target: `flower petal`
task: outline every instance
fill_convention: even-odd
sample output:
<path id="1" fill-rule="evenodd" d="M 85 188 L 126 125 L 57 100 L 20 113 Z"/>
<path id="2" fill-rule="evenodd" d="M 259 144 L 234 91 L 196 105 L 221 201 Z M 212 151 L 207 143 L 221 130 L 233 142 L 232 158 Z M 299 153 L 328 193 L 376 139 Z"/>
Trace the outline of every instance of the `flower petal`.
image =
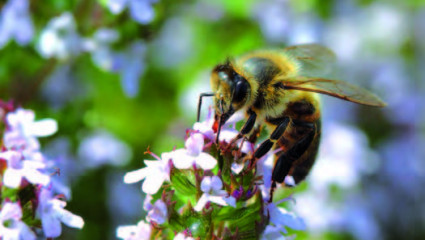
<path id="1" fill-rule="evenodd" d="M 142 24 L 146 24 L 150 22 L 154 17 L 155 13 L 153 7 L 150 2 L 151 1 L 130 0 L 130 4 L 129 8 L 131 17 L 137 22 Z"/>
<path id="2" fill-rule="evenodd" d="M 179 149 L 172 152 L 171 152 L 169 156 L 171 156 L 174 167 L 178 168 L 179 169 L 188 169 L 193 166 L 194 159 L 192 156 L 188 155 L 186 149 Z"/>
<path id="3" fill-rule="evenodd" d="M 162 185 L 165 179 L 165 174 L 158 169 L 149 169 L 151 170 L 145 180 L 142 186 L 142 191 L 148 194 L 152 194 L 151 195 L 156 193 Z"/>
<path id="4" fill-rule="evenodd" d="M 64 209 L 57 209 L 58 217 L 60 220 L 62 222 L 69 227 L 81 229 L 84 225 L 84 221 L 81 217 L 70 212 Z"/>
<path id="5" fill-rule="evenodd" d="M 212 176 L 211 179 L 211 188 L 213 192 L 217 192 L 222 189 L 223 185 L 222 181 L 221 180 L 218 176 Z"/>
<path id="6" fill-rule="evenodd" d="M 20 206 L 18 203 L 6 202 L 3 205 L 3 206 L 0 213 L 0 217 L 1 221 L 12 220 L 10 219 L 16 220 L 20 220 L 22 217 L 22 211 Z"/>
<path id="7" fill-rule="evenodd" d="M 239 174 L 243 169 L 244 168 L 244 164 L 243 163 L 239 164 L 235 162 L 231 164 L 231 169 L 235 174 Z"/>
<path id="8" fill-rule="evenodd" d="M 270 225 L 268 225 L 262 234 L 261 239 L 262 240 L 285 240 L 285 237 L 282 235 L 281 230 L 280 228 Z"/>
<path id="9" fill-rule="evenodd" d="M 159 224 L 163 224 L 167 219 L 167 214 L 168 212 L 166 204 L 160 199 L 158 199 L 155 203 L 153 207 L 148 213 L 148 215 L 146 219 L 149 221 L 152 221 Z"/>
<path id="10" fill-rule="evenodd" d="M 189 155 L 193 156 L 197 156 L 202 152 L 204 145 L 204 138 L 202 134 L 198 133 L 193 133 L 195 134 L 191 134 L 185 143 L 185 146 Z"/>
<path id="11" fill-rule="evenodd" d="M 210 192 L 212 188 L 211 187 L 211 182 L 212 180 L 210 176 L 205 176 L 201 182 L 201 190 L 206 193 Z"/>
<path id="12" fill-rule="evenodd" d="M 61 224 L 59 220 L 52 214 L 48 212 L 41 215 L 42 226 L 45 236 L 49 238 L 54 238 L 60 236 L 61 232 Z"/>
<path id="13" fill-rule="evenodd" d="M 148 168 L 143 168 L 141 169 L 129 172 L 124 175 L 124 183 L 125 183 L 129 184 L 138 182 L 145 178 L 148 174 L 149 173 Z"/>
<path id="14" fill-rule="evenodd" d="M 213 169 L 216 165 L 217 164 L 217 160 L 215 158 L 208 154 L 203 152 L 201 152 L 199 156 L 195 159 L 196 164 L 201 167 L 201 168 L 205 170 L 209 170 Z"/>
<path id="15" fill-rule="evenodd" d="M 267 206 L 270 216 L 270 222 L 271 222 L 276 225 L 287 226 L 293 229 L 298 230 L 304 230 L 306 227 L 304 220 L 302 218 L 298 217 L 293 213 L 287 211 L 286 209 L 278 207 L 273 203 L 272 203 Z"/>
<path id="16" fill-rule="evenodd" d="M 16 188 L 20 186 L 22 177 L 22 171 L 20 170 L 16 170 L 11 168 L 7 168 L 9 169 L 6 169 L 4 174 L 3 181 L 4 185 L 10 188 Z"/>
<path id="17" fill-rule="evenodd" d="M 224 198 L 225 197 L 219 196 L 214 196 L 210 195 L 208 198 L 208 200 L 219 205 L 225 206 L 229 205 L 228 204 Z"/>
<path id="18" fill-rule="evenodd" d="M 36 239 L 36 235 L 35 234 L 26 224 L 22 222 L 18 222 L 17 227 L 19 229 L 20 237 L 19 239 L 28 240 L 34 240 Z"/>
<path id="19" fill-rule="evenodd" d="M 106 2 L 109 9 L 113 14 L 117 14 L 121 13 L 124 9 L 126 4 L 127 4 L 127 0 L 110 0 Z"/>
<path id="20" fill-rule="evenodd" d="M 198 201 L 195 207 L 194 206 L 195 211 L 199 211 L 198 212 L 202 210 L 207 203 L 208 201 L 208 195 L 204 193 Z"/>
<path id="21" fill-rule="evenodd" d="M 23 172 L 23 176 L 30 182 L 34 184 L 40 184 L 44 186 L 48 185 L 50 181 L 50 176 L 43 174 L 40 172 L 36 170 L 32 169 L 24 169 Z"/>
<path id="22" fill-rule="evenodd" d="M 57 130 L 58 128 L 57 123 L 55 120 L 51 119 L 45 119 L 41 120 L 34 122 L 29 130 L 31 134 L 31 135 L 40 137 L 47 136 L 54 134 Z"/>

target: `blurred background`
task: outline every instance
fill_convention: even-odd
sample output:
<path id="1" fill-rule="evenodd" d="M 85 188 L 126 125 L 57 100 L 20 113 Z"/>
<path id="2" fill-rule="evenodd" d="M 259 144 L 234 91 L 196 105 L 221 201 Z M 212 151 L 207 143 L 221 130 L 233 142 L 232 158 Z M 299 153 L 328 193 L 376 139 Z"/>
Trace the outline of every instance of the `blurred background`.
<path id="1" fill-rule="evenodd" d="M 115 230 L 118 225 L 135 224 L 143 215 L 143 196 L 139 184 L 127 185 L 121 181 L 125 172 L 143 167 L 143 159 L 152 159 L 144 153 L 148 146 L 156 154 L 183 146 L 184 131 L 195 123 L 198 94 L 209 90 L 209 74 L 213 66 L 226 58 L 259 48 L 279 47 L 310 42 L 320 43 L 332 49 L 339 59 L 335 77 L 372 90 L 389 104 L 385 109 L 370 108 L 323 96 L 323 137 L 318 159 L 308 179 L 295 195 L 295 211 L 307 222 L 308 230 L 296 239 L 425 239 L 425 112 L 425 7 L 425 0 L 367 0 L 218 0 L 214 1 L 200 0 L 71 0 L 67 1 L 45 0 L 1 0 L 0 5 L 0 98 L 34 110 L 38 119 L 54 117 L 59 123 L 59 133 L 42 140 L 44 152 L 57 161 L 63 183 L 72 187 L 68 208 L 85 219 L 86 225 L 82 231 L 66 228 L 60 239 L 116 239 Z"/>

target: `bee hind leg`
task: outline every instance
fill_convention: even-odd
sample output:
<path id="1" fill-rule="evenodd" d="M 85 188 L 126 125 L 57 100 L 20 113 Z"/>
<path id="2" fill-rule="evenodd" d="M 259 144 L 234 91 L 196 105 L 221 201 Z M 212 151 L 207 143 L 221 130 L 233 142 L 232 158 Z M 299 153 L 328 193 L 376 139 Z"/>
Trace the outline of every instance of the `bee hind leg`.
<path id="1" fill-rule="evenodd" d="M 303 155 L 306 151 L 312 142 L 316 133 L 316 128 L 315 124 L 307 125 L 308 123 L 302 125 L 311 127 L 311 131 L 307 132 L 309 133 L 303 137 L 286 152 L 280 154 L 273 169 L 272 176 L 272 187 L 270 190 L 270 195 L 271 197 L 269 201 L 272 201 L 272 194 L 274 190 L 273 186 L 277 183 L 282 183 L 292 167 L 293 163 Z"/>

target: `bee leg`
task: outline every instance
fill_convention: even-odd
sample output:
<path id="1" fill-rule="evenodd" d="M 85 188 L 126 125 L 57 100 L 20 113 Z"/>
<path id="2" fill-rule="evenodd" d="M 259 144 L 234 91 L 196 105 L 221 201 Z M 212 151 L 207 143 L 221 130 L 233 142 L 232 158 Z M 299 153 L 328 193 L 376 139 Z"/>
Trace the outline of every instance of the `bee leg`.
<path id="1" fill-rule="evenodd" d="M 290 121 L 290 117 L 285 117 L 274 130 L 271 135 L 270 138 L 261 143 L 261 145 L 256 149 L 253 157 L 251 160 L 250 164 L 250 168 L 251 168 L 255 165 L 256 160 L 262 157 L 272 148 L 274 144 L 284 133 Z"/>
<path id="2" fill-rule="evenodd" d="M 310 127 L 311 129 L 308 134 L 303 137 L 296 143 L 287 152 L 283 152 L 279 157 L 274 167 L 272 175 L 272 181 L 275 181 L 279 183 L 282 183 L 289 172 L 292 166 L 293 162 L 300 158 L 308 148 L 313 140 L 316 133 L 316 128 L 314 124 L 308 125 L 303 123 L 302 125 Z"/>
<path id="3" fill-rule="evenodd" d="M 255 124 L 256 118 L 257 116 L 255 112 L 251 110 L 248 110 L 248 112 L 249 116 L 247 121 L 245 123 L 236 137 L 232 139 L 230 143 L 228 144 L 228 148 L 226 148 L 226 151 L 233 144 L 238 140 L 243 137 L 250 132 L 253 128 Z"/>
<path id="4" fill-rule="evenodd" d="M 247 140 L 252 143 L 255 143 L 260 134 L 262 129 L 262 125 L 258 125 L 258 127 L 257 125 L 249 136 Z"/>

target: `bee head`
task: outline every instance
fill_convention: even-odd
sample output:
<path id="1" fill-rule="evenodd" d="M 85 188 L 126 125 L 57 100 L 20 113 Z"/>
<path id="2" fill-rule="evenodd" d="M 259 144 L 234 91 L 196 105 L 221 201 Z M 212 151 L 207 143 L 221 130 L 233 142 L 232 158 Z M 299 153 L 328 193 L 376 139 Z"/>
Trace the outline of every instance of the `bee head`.
<path id="1" fill-rule="evenodd" d="M 222 116 L 224 122 L 236 111 L 244 107 L 250 96 L 250 86 L 246 79 L 235 71 L 230 62 L 229 61 L 224 64 L 216 66 L 212 72 L 211 83 L 212 89 L 215 93 L 214 101 L 215 105 L 216 114 Z"/>

